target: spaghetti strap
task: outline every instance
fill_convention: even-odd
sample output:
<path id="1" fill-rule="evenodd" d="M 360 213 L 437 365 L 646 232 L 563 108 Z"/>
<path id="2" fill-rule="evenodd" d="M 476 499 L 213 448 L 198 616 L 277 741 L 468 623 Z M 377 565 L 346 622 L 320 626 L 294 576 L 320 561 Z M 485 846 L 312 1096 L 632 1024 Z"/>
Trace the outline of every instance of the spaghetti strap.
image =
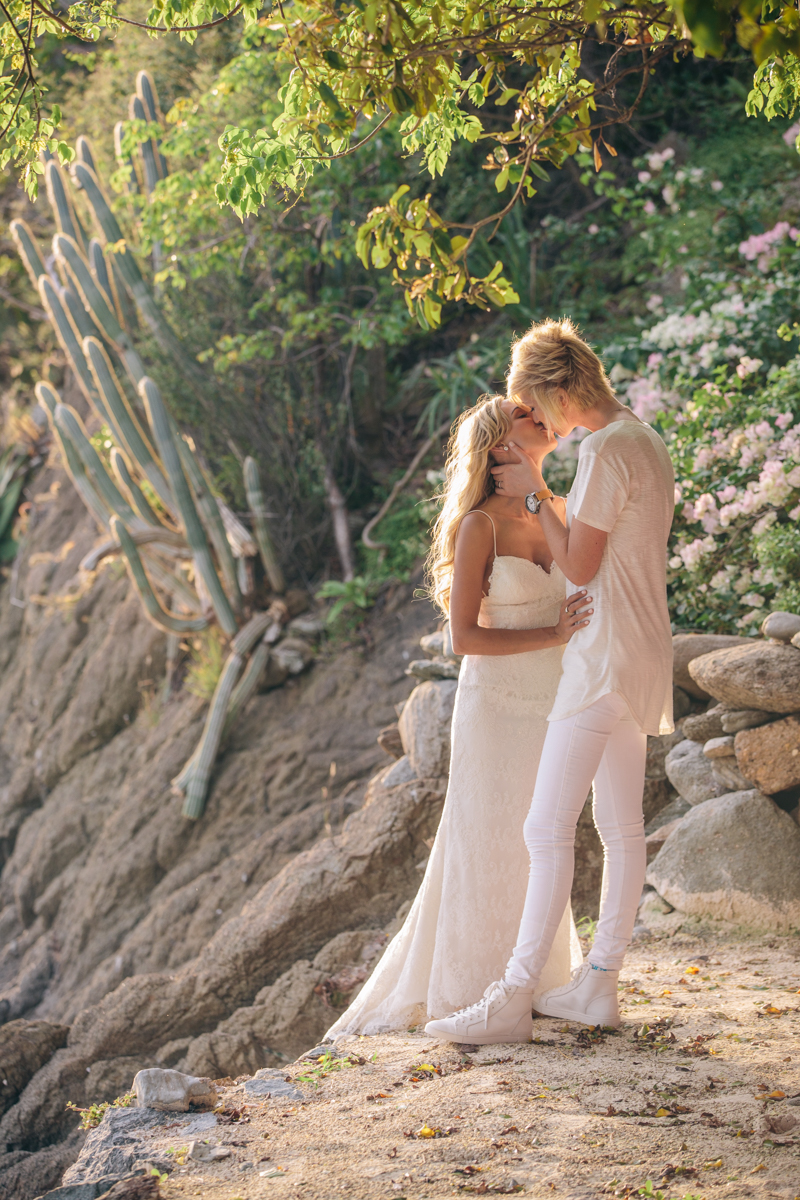
<path id="1" fill-rule="evenodd" d="M 488 513 L 483 510 L 476 509 L 471 511 L 487 517 L 492 525 L 494 546 L 494 556 L 497 557 L 496 536 L 496 529 L 494 521 Z"/>

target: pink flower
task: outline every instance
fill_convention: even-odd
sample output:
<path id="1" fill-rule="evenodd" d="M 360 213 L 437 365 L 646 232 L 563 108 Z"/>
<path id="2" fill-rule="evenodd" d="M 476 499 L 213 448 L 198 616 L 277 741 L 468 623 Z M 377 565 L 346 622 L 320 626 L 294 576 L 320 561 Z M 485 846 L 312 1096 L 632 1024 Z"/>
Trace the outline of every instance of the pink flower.
<path id="1" fill-rule="evenodd" d="M 762 360 L 750 358 L 749 356 L 745 355 L 740 358 L 739 363 L 736 368 L 736 372 L 739 378 L 743 380 L 749 375 L 757 371 L 762 364 Z"/>
<path id="2" fill-rule="evenodd" d="M 737 486 L 730 484 L 717 493 L 717 500 L 723 504 L 727 504 L 734 499 L 738 492 Z"/>
<path id="3" fill-rule="evenodd" d="M 599 226 L 595 223 L 591 223 L 588 228 L 589 235 L 596 235 L 599 231 Z"/>
<path id="4" fill-rule="evenodd" d="M 683 562 L 685 567 L 689 570 L 694 569 L 698 564 L 704 555 L 708 553 L 714 549 L 716 544 L 713 537 L 707 537 L 703 539 L 698 538 L 689 544 L 679 548 L 678 553 Z"/>
<path id="5" fill-rule="evenodd" d="M 786 130 L 782 136 L 785 143 L 789 146 L 793 146 L 800 131 L 800 122 L 795 122 Z"/>
<path id="6" fill-rule="evenodd" d="M 777 417 L 775 422 L 779 429 L 786 430 L 793 420 L 793 416 L 791 412 L 785 412 Z"/>
<path id="7" fill-rule="evenodd" d="M 749 261 L 757 261 L 758 269 L 766 272 L 775 256 L 774 247 L 788 236 L 791 240 L 797 240 L 798 231 L 786 221 L 780 221 L 772 229 L 761 234 L 753 235 L 739 245 L 739 252 Z"/>
<path id="8" fill-rule="evenodd" d="M 648 199 L 643 205 L 643 209 L 644 213 L 648 216 L 653 216 L 656 212 L 656 206 L 652 200 Z"/>
<path id="9" fill-rule="evenodd" d="M 640 183 L 644 184 L 650 182 L 652 178 L 652 175 L 649 171 L 643 170 L 638 172 L 638 179 Z"/>
<path id="10" fill-rule="evenodd" d="M 722 181 L 716 179 L 712 180 L 710 185 L 712 190 L 716 193 L 720 192 L 725 187 Z"/>
<path id="11" fill-rule="evenodd" d="M 639 378 L 632 381 L 627 389 L 627 400 L 633 412 L 642 420 L 649 421 L 658 412 L 664 408 L 664 394 L 656 377 L 651 379 Z"/>

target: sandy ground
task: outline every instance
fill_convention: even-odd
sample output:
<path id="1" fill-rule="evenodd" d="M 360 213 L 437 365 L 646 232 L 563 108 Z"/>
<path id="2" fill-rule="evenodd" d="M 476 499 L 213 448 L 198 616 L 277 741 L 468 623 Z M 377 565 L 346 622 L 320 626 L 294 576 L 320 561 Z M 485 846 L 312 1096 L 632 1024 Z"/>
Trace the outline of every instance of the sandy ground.
<path id="1" fill-rule="evenodd" d="M 647 1195 L 694 1200 L 733 1197 L 800 1198 L 800 943 L 796 938 L 749 939 L 700 930 L 636 944 L 629 953 L 620 990 L 625 1024 L 617 1033 L 594 1034 L 577 1026 L 540 1018 L 535 1022 L 534 1043 L 482 1048 L 457 1047 L 416 1033 L 344 1040 L 338 1048 L 352 1057 L 331 1070 L 309 1062 L 292 1064 L 286 1072 L 303 1094 L 303 1100 L 247 1101 L 241 1084 L 227 1087 L 222 1100 L 233 1121 L 209 1131 L 208 1142 L 232 1149 L 231 1158 L 212 1165 L 184 1161 L 185 1147 L 160 1137 L 152 1143 L 154 1152 L 169 1152 L 177 1167 L 161 1187 L 165 1199 L 249 1200 L 330 1197 L 434 1197 L 457 1194 L 525 1194 L 569 1200 Z"/>

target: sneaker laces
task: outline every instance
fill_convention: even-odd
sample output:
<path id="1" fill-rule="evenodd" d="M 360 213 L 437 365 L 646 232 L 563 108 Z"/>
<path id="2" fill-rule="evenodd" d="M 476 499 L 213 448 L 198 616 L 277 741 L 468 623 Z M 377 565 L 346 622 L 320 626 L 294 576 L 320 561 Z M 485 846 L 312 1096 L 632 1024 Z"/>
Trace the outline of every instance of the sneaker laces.
<path id="1" fill-rule="evenodd" d="M 505 993 L 506 985 L 504 980 L 493 981 L 488 987 L 480 1000 L 465 1008 L 450 1014 L 454 1017 L 465 1018 L 483 1015 L 485 1028 L 488 1024 L 489 1007 L 492 1001 Z"/>

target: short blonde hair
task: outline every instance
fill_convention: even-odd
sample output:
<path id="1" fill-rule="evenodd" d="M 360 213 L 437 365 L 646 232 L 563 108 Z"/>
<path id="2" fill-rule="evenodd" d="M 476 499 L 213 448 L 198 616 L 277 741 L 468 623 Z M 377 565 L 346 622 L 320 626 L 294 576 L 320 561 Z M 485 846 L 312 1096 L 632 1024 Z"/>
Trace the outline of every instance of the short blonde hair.
<path id="1" fill-rule="evenodd" d="M 492 449 L 507 436 L 511 428 L 511 419 L 504 409 L 505 396 L 484 396 L 457 419 L 452 429 L 445 471 L 445 484 L 440 496 L 442 506 L 433 528 L 432 544 L 426 565 L 429 594 L 434 603 L 447 615 L 454 567 L 456 537 L 461 523 L 466 515 L 483 503 L 494 490 L 490 456 Z"/>
<path id="2" fill-rule="evenodd" d="M 556 389 L 563 388 L 568 394 L 572 403 L 584 411 L 615 397 L 601 360 L 579 334 L 576 327 L 567 317 L 560 321 L 548 320 L 531 326 L 525 335 L 513 343 L 511 362 L 507 377 L 507 394 L 512 401 L 520 400 L 524 403 L 534 400 L 542 412 L 548 427 L 558 423 L 560 409 L 555 396 Z"/>

